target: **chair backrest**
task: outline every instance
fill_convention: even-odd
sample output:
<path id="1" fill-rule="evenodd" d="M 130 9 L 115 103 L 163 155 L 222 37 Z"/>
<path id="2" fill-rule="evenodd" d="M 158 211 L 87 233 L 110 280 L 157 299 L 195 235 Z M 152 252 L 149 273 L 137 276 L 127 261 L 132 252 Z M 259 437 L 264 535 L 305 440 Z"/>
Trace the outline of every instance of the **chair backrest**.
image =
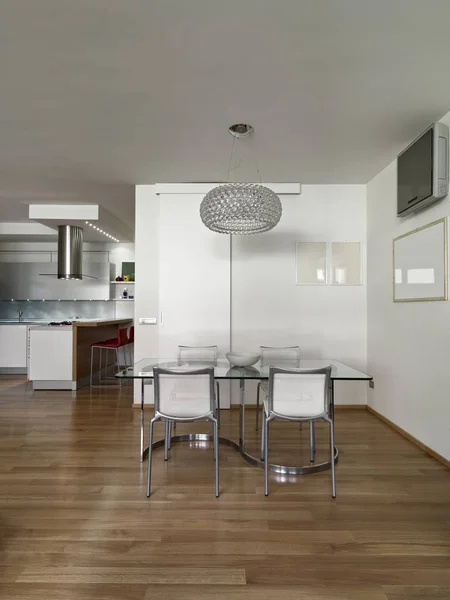
<path id="1" fill-rule="evenodd" d="M 155 412 L 167 417 L 183 419 L 197 419 L 215 412 L 214 385 L 214 370 L 212 366 L 200 369 L 165 369 L 158 367 L 154 367 L 154 390 Z"/>
<path id="2" fill-rule="evenodd" d="M 118 331 L 117 341 L 119 346 L 123 346 L 128 344 L 128 333 L 126 328 L 119 328 Z"/>
<path id="3" fill-rule="evenodd" d="M 192 346 L 178 345 L 178 364 L 193 362 L 217 364 L 218 350 L 217 345 L 207 346 Z"/>
<path id="4" fill-rule="evenodd" d="M 267 366 L 271 364 L 282 364 L 286 366 L 299 367 L 300 351 L 299 346 L 285 346 L 281 347 L 267 346 L 260 346 L 261 360 L 261 366 Z"/>
<path id="5" fill-rule="evenodd" d="M 287 369 L 276 367 L 269 367 L 269 393 L 268 397 L 269 407 L 269 412 L 290 419 L 312 418 L 327 414 L 329 409 L 331 366 L 323 368 L 307 370 L 295 369 Z"/>
<path id="6" fill-rule="evenodd" d="M 133 343 L 134 343 L 134 325 L 132 325 L 129 330 L 128 341 L 130 344 Z"/>

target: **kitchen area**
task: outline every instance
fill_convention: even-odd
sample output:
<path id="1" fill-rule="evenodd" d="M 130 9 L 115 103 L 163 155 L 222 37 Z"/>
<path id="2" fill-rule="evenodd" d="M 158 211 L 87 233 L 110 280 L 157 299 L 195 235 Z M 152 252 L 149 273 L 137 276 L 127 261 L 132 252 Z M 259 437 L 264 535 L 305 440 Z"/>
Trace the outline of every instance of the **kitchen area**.
<path id="1" fill-rule="evenodd" d="M 76 390 L 89 384 L 91 364 L 91 344 L 117 338 L 119 328 L 130 329 L 133 324 L 134 306 L 134 244 L 127 242 L 84 242 L 83 228 L 77 225 L 59 225 L 53 242 L 20 242 L 0 241 L 0 375 L 23 376 L 31 382 L 33 389 Z M 131 348 L 119 348 L 118 355 L 119 364 L 124 366 L 131 355 Z M 96 374 L 104 368 L 105 361 L 101 366 L 96 356 Z"/>

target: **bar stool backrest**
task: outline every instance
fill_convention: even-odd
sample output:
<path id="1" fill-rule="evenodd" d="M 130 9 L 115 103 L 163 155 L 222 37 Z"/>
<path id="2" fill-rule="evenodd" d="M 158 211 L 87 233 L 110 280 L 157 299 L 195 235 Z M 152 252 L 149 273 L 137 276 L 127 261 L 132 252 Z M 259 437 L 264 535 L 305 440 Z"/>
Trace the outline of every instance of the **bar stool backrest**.
<path id="1" fill-rule="evenodd" d="M 117 340 L 119 347 L 127 345 L 129 343 L 128 338 L 128 333 L 126 328 L 120 328 L 119 327 L 118 332 Z"/>

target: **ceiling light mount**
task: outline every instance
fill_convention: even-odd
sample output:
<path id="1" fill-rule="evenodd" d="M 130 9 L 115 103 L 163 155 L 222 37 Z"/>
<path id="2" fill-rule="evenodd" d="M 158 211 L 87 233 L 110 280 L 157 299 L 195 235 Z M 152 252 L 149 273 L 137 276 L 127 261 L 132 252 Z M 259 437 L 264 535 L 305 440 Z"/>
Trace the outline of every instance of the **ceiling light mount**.
<path id="1" fill-rule="evenodd" d="M 251 125 L 247 124 L 234 124 L 228 128 L 229 133 L 235 137 L 237 138 L 241 138 L 248 137 L 252 135 L 254 131 L 254 129 Z"/>

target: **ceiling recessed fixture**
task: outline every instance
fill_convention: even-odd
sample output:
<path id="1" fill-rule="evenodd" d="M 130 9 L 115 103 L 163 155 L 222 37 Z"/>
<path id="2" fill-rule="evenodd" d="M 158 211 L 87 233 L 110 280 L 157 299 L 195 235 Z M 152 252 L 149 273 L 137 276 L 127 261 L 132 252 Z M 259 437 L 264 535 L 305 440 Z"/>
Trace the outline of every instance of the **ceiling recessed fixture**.
<path id="1" fill-rule="evenodd" d="M 279 198 L 272 190 L 260 184 L 246 183 L 229 183 L 228 179 L 232 166 L 233 153 L 236 139 L 251 136 L 254 130 L 252 126 L 247 124 L 234 124 L 227 131 L 234 136 L 227 175 L 227 183 L 214 188 L 204 197 L 200 207 L 200 215 L 204 224 L 213 231 L 221 233 L 238 235 L 263 233 L 272 229 L 278 224 L 282 213 L 282 206 Z"/>

